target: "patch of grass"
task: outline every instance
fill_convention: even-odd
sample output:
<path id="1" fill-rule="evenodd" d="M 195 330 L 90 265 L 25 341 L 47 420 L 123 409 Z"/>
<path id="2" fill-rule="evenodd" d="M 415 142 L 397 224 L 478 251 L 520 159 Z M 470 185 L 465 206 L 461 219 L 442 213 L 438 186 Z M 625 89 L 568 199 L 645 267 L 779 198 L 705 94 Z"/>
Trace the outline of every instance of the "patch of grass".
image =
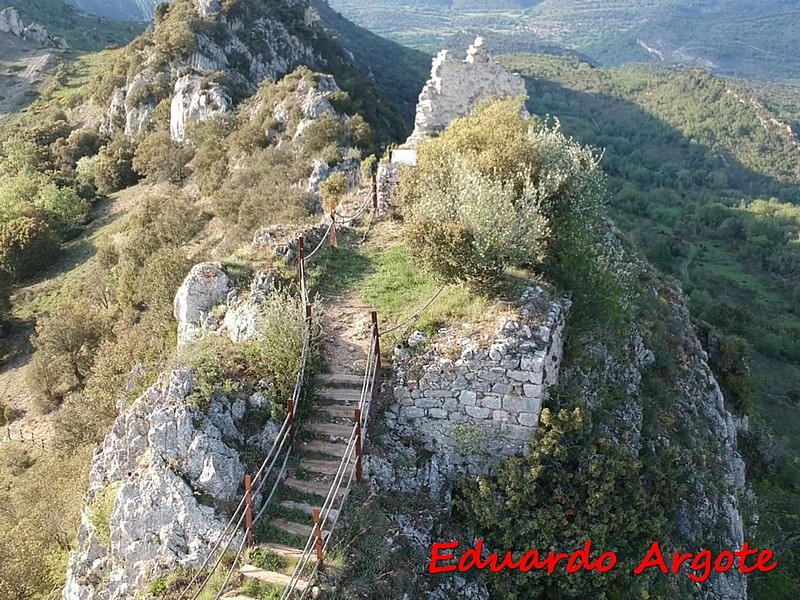
<path id="1" fill-rule="evenodd" d="M 110 548 L 111 544 L 111 530 L 110 521 L 115 505 L 120 483 L 116 483 L 105 487 L 97 492 L 89 507 L 89 520 L 95 528 L 98 541 L 104 548 Z"/>
<path id="2" fill-rule="evenodd" d="M 290 565 L 289 561 L 284 557 L 270 550 L 263 548 L 254 548 L 249 551 L 247 556 L 245 562 L 259 568 L 276 572 L 285 572 Z"/>

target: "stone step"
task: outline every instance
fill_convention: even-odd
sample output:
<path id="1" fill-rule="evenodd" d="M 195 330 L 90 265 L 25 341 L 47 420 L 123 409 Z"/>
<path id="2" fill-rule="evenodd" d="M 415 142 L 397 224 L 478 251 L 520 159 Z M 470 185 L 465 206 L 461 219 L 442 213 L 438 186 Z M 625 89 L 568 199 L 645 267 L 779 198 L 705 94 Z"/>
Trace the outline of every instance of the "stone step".
<path id="1" fill-rule="evenodd" d="M 361 395 L 361 389 L 327 388 L 322 388 L 317 390 L 317 395 L 330 401 L 337 404 L 349 405 L 357 405 L 360 403 Z"/>
<path id="2" fill-rule="evenodd" d="M 347 388 L 361 388 L 364 377 L 363 375 L 340 373 L 326 373 L 317 375 L 317 381 L 330 387 Z"/>
<path id="3" fill-rule="evenodd" d="M 273 518 L 268 522 L 273 526 L 290 534 L 300 536 L 306 538 L 312 533 L 312 526 L 296 523 L 279 518 Z"/>
<path id="4" fill-rule="evenodd" d="M 345 443 L 347 443 L 352 435 L 354 426 L 352 424 L 347 425 L 331 423 L 315 422 L 307 422 L 307 427 L 309 431 L 313 432 L 316 436 L 331 439 L 340 439 Z"/>
<path id="5" fill-rule="evenodd" d="M 320 507 L 307 504 L 290 501 L 282 501 L 279 506 L 289 509 L 298 510 L 310 515 L 313 515 L 313 510 Z M 331 518 L 334 522 L 338 519 L 339 511 L 335 509 L 329 509 L 329 521 Z"/>
<path id="6" fill-rule="evenodd" d="M 251 565 L 243 565 L 239 571 L 242 576 L 253 578 L 269 583 L 285 587 L 291 582 L 291 576 L 276 572 L 258 568 Z M 299 591 L 305 591 L 309 584 L 307 580 L 300 580 L 296 581 L 296 589 Z"/>
<path id="7" fill-rule="evenodd" d="M 344 455 L 347 448 L 346 444 L 342 443 L 333 443 L 315 439 L 306 442 L 302 442 L 298 447 L 302 450 L 320 453 L 339 458 Z"/>
<path id="8" fill-rule="evenodd" d="M 304 470 L 312 473 L 316 473 L 326 475 L 335 476 L 338 471 L 341 461 L 333 461 L 310 459 L 301 459 L 299 467 Z"/>
<path id="9" fill-rule="evenodd" d="M 314 494 L 322 498 L 326 498 L 330 490 L 331 482 L 307 480 L 302 480 L 289 476 L 284 480 L 284 485 L 301 492 L 310 494 Z M 337 497 L 341 497 L 344 492 L 344 486 L 341 486 L 337 494 Z"/>
<path id="10" fill-rule="evenodd" d="M 345 418 L 354 420 L 355 416 L 355 409 L 357 404 L 348 405 L 346 404 L 333 404 L 329 405 L 320 405 L 315 409 L 326 414 L 332 418 Z"/>
<path id="11" fill-rule="evenodd" d="M 303 550 L 280 544 L 274 543 L 261 543 L 257 547 L 265 549 L 290 559 L 295 559 L 299 560 L 302 556 Z M 281 503 L 282 506 L 285 503 Z"/>

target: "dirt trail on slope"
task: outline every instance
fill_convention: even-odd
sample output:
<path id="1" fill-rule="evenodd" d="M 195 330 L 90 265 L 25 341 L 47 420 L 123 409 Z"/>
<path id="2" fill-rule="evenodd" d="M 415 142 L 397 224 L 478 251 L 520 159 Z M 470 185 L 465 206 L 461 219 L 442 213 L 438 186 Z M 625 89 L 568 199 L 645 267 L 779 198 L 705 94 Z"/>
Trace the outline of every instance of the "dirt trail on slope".
<path id="1" fill-rule="evenodd" d="M 359 375 L 363 375 L 366 368 L 367 353 L 369 352 L 371 322 L 369 308 L 361 306 L 359 302 L 350 296 L 332 297 L 323 299 L 324 314 L 323 318 L 324 356 L 328 371 Z"/>

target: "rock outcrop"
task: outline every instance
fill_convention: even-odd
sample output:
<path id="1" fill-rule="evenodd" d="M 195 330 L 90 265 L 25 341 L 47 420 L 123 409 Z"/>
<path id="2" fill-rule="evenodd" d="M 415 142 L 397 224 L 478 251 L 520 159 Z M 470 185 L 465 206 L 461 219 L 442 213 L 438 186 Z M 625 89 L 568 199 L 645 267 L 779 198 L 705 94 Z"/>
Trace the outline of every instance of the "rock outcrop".
<path id="1" fill-rule="evenodd" d="M 452 58 L 448 50 L 442 50 L 433 61 L 430 79 L 420 95 L 416 114 L 414 131 L 406 143 L 411 144 L 437 134 L 444 130 L 448 124 L 458 117 L 466 115 L 483 100 L 489 98 L 527 97 L 527 92 L 523 78 L 518 74 L 508 72 L 505 68 L 491 59 L 483 44 L 483 39 L 478 37 L 468 50 L 466 59 L 462 61 Z"/>
<path id="2" fill-rule="evenodd" d="M 232 113 L 233 105 L 231 98 L 220 84 L 204 82 L 202 78 L 195 76 L 187 75 L 178 79 L 176 83 L 173 97 L 171 102 L 170 121 L 170 130 L 172 138 L 176 140 L 183 140 L 187 124 L 192 121 L 201 122 Z"/>
<path id="3" fill-rule="evenodd" d="M 25 27 L 15 8 L 8 7 L 0 11 L 0 32 L 11 34 L 43 47 L 51 47 L 63 49 L 70 48 L 64 39 L 50 37 L 47 31 L 43 26 L 34 23 Z"/>
<path id="4" fill-rule="evenodd" d="M 279 431 L 275 423 L 262 420 L 271 408 L 269 381 L 256 382 L 256 391 L 236 396 L 197 385 L 197 375 L 187 368 L 164 372 L 157 382 L 129 406 L 117 406 L 120 413 L 103 444 L 93 458 L 89 485 L 78 535 L 78 549 L 70 555 L 66 586 L 61 593 L 64 600 L 129 600 L 140 597 L 149 583 L 180 568 L 199 567 L 223 532 L 243 492 L 245 468 L 240 451 L 266 453 Z M 183 345 L 203 335 L 227 335 L 235 343 L 259 337 L 259 305 L 273 291 L 274 275 L 264 272 L 257 273 L 249 290 L 239 292 L 230 289 L 230 280 L 217 264 L 205 263 L 193 268 L 175 299 L 175 313 L 184 332 Z M 209 316 L 217 304 L 228 309 L 223 322 Z"/>
<path id="5" fill-rule="evenodd" d="M 230 290 L 231 283 L 228 277 L 218 264 L 212 263 L 201 263 L 193 267 L 176 294 L 174 305 L 174 315 L 178 323 L 178 347 L 181 348 L 198 338 L 202 331 L 209 329 L 209 322 L 212 317 L 212 309 L 217 305 L 225 301 Z"/>
<path id="6" fill-rule="evenodd" d="M 89 489 L 78 535 L 78 549 L 71 554 L 66 585 L 62 594 L 63 600 L 132 599 L 148 582 L 179 567 L 197 567 L 222 533 L 228 520 L 216 508 L 234 505 L 239 496 L 245 469 L 231 443 L 244 438 L 238 427 L 247 411 L 243 402 L 232 403 L 222 395 L 210 399 L 210 408 L 204 412 L 186 400 L 192 391 L 192 375 L 184 371 L 174 371 L 165 375 L 127 410 L 119 416 L 92 464 Z"/>

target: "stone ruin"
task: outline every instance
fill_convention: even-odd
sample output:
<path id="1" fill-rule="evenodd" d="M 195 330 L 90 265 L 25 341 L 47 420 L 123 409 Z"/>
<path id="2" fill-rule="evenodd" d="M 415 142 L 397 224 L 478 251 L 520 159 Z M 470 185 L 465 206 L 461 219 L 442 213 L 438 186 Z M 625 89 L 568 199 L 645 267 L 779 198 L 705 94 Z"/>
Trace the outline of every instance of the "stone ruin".
<path id="1" fill-rule="evenodd" d="M 491 58 L 486 49 L 482 37 L 478 37 L 469 48 L 465 60 L 459 60 L 452 57 L 448 50 L 442 50 L 433 60 L 430 78 L 420 94 L 415 120 L 415 128 L 404 147 L 394 152 L 389 162 L 381 162 L 378 167 L 378 202 L 380 206 L 391 205 L 393 191 L 398 183 L 402 166 L 409 163 L 407 155 L 414 152 L 413 145 L 439 134 L 455 119 L 467 115 L 482 101 L 492 98 L 504 99 L 528 96 L 524 80 L 519 74 L 510 72 Z M 524 114 L 528 115 L 527 110 L 523 109 Z"/>

